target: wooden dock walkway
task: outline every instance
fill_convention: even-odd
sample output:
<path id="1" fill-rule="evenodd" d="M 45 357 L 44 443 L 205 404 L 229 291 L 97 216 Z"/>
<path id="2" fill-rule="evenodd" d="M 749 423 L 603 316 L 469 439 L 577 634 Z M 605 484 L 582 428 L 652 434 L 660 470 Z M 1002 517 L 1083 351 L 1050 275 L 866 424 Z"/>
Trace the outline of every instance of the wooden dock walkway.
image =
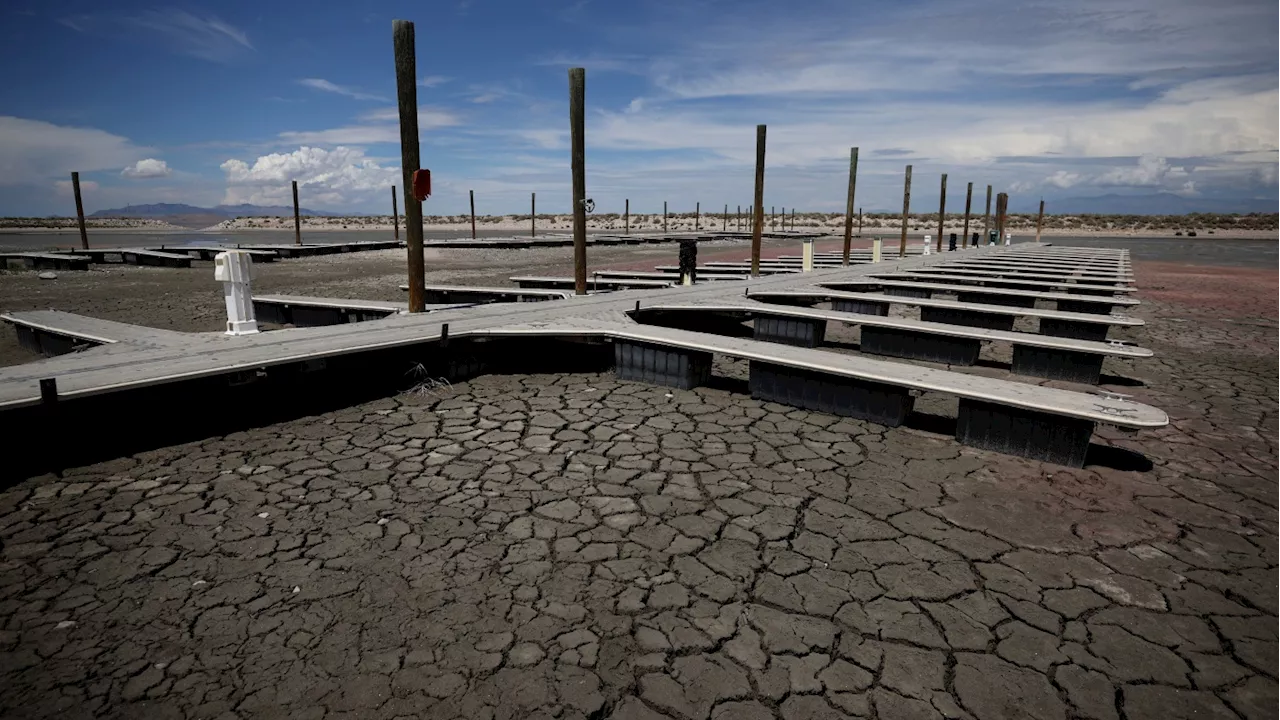
<path id="1" fill-rule="evenodd" d="M 1053 248 L 1026 245 L 895 259 L 874 265 L 865 264 L 686 286 L 621 290 L 576 297 L 560 290 L 428 287 L 428 302 L 470 304 L 421 314 L 399 314 L 397 303 L 349 303 L 350 309 L 381 317 L 375 322 L 346 322 L 240 336 L 188 335 L 179 343 L 117 343 L 0 370 L 0 414 L 31 410 L 37 419 L 56 403 L 59 412 L 70 412 L 80 401 L 105 396 L 127 397 L 150 388 L 175 387 L 154 402 L 181 402 L 181 388 L 239 387 L 247 383 L 298 382 L 309 373 L 359 365 L 355 360 L 406 351 L 424 359 L 447 354 L 460 343 L 502 339 L 581 340 L 614 345 L 618 375 L 687 388 L 705 381 L 713 354 L 741 358 L 750 362 L 753 396 L 894 425 L 903 421 L 918 391 L 942 392 L 961 399 L 957 439 L 967 444 L 1070 465 L 1081 464 L 1096 422 L 1135 430 L 1167 424 L 1163 411 L 1108 394 L 1048 388 L 1011 379 L 991 378 L 809 348 L 638 323 L 626 314 L 653 304 L 730 304 L 752 293 L 835 292 L 827 288 L 889 283 L 869 276 L 874 272 L 899 272 L 965 260 L 1022 258 L 1022 253 L 1054 258 Z M 931 289 L 1023 294 L 1035 299 L 1136 304 L 1133 299 L 919 283 Z M 1127 255 L 1089 255 L 1101 267 L 1127 265 Z M 1066 346 L 1080 342 L 1023 334 L 1017 336 L 1031 343 Z M 292 307 L 333 307 L 333 299 L 292 300 Z M 909 320 L 920 330 L 935 330 L 934 324 Z M 972 338 L 973 327 L 947 331 Z M 989 339 L 1011 339 L 996 332 Z M 1116 349 L 1116 356 L 1134 352 Z"/>

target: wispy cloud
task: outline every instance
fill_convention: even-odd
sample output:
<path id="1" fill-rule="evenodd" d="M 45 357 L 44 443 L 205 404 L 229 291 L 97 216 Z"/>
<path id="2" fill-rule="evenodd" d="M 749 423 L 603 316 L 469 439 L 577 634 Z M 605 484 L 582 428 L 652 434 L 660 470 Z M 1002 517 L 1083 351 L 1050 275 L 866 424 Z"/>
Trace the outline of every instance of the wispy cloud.
<path id="1" fill-rule="evenodd" d="M 280 132 L 278 136 L 281 141 L 289 144 L 331 146 L 361 146 L 385 143 L 400 143 L 398 108 L 391 107 L 372 110 L 361 114 L 355 123 L 339 127 L 317 130 Z M 448 111 L 436 108 L 420 107 L 418 117 L 419 131 L 456 125 L 460 122 L 456 115 Z"/>
<path id="2" fill-rule="evenodd" d="M 126 20 L 129 25 L 156 34 L 173 49 L 178 52 L 214 62 L 224 63 L 229 62 L 254 49 L 246 33 L 242 30 L 212 15 L 200 16 L 174 7 L 149 10 Z"/>
<path id="3" fill-rule="evenodd" d="M 345 96 L 360 100 L 367 100 L 386 101 L 385 97 L 376 94 L 368 93 L 346 86 L 336 84 L 322 78 L 306 78 L 298 80 L 299 84 L 312 89 Z"/>
<path id="4" fill-rule="evenodd" d="M 433 88 L 451 80 L 449 77 L 437 75 L 430 75 L 418 79 L 417 86 L 422 87 Z"/>

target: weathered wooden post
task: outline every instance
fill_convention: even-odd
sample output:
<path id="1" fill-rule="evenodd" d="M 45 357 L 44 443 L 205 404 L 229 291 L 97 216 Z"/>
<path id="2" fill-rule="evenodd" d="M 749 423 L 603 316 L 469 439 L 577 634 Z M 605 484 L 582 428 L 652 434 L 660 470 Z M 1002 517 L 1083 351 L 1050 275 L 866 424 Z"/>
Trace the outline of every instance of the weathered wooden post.
<path id="1" fill-rule="evenodd" d="M 769 226 L 771 231 L 776 229 L 776 206 L 771 206 Z"/>
<path id="2" fill-rule="evenodd" d="M 961 245 L 962 249 L 968 246 L 969 227 L 970 219 L 973 183 L 969 182 L 967 186 L 964 224 L 964 228 Z"/>
<path id="3" fill-rule="evenodd" d="M 1041 235 L 1043 222 L 1045 202 L 1041 198 L 1036 228 L 1036 242 L 1038 245 L 1041 241 Z"/>
<path id="4" fill-rule="evenodd" d="M 418 109 L 416 93 L 417 80 L 414 24 L 410 21 L 393 20 L 393 37 L 400 130 L 402 169 L 402 185 L 405 191 L 404 199 L 406 231 L 409 296 L 409 312 L 416 313 L 425 311 L 425 272 L 423 246 L 422 203 L 413 194 L 413 175 L 420 167 L 418 127 Z"/>
<path id="5" fill-rule="evenodd" d="M 625 209 L 624 213 L 625 223 L 625 229 L 624 234 L 629 234 L 629 198 L 625 200 Z"/>
<path id="6" fill-rule="evenodd" d="M 575 295 L 586 295 L 586 201 L 585 178 L 585 68 L 570 68 L 569 73 L 571 141 L 572 146 L 573 228 L 575 277 Z"/>
<path id="7" fill-rule="evenodd" d="M 981 241 L 985 242 L 988 236 L 991 209 L 992 191 L 992 186 L 988 184 L 986 195 L 986 208 L 984 213 L 983 226 Z"/>
<path id="8" fill-rule="evenodd" d="M 764 220 L 762 208 L 764 184 L 766 141 L 766 125 L 760 124 L 757 128 L 756 167 L 755 174 L 753 227 L 752 232 L 752 247 L 751 274 L 754 278 L 759 276 L 761 241 Z"/>
<path id="9" fill-rule="evenodd" d="M 909 215 L 911 178 L 912 166 L 907 164 L 905 172 L 904 193 L 900 246 L 900 257 L 905 257 L 907 253 L 907 238 Z"/>
<path id="10" fill-rule="evenodd" d="M 474 196 L 474 190 L 469 190 L 470 202 L 471 237 L 474 241 L 477 237 L 476 234 L 475 207 Z"/>
<path id="11" fill-rule="evenodd" d="M 940 253 L 942 249 L 942 242 L 945 220 L 946 191 L 947 181 L 947 174 L 943 173 L 941 177 L 940 205 L 939 214 L 939 227 L 936 245 L 936 251 Z"/>
<path id="12" fill-rule="evenodd" d="M 700 230 L 700 200 L 695 205 L 695 231 Z"/>
<path id="13" fill-rule="evenodd" d="M 531 192 L 531 238 L 536 236 L 536 192 Z"/>
<path id="14" fill-rule="evenodd" d="M 399 242 L 399 217 L 396 192 L 396 188 L 393 184 L 391 188 L 391 193 L 393 209 L 393 219 L 394 239 Z"/>
<path id="15" fill-rule="evenodd" d="M 89 249 L 87 234 L 86 222 L 82 202 L 78 172 L 72 172 L 72 183 L 74 198 L 76 206 L 79 232 L 81 239 L 82 249 Z"/>
<path id="16" fill-rule="evenodd" d="M 1004 245 L 1005 239 L 1005 209 L 1009 203 L 1009 193 L 1002 192 L 996 195 L 996 245 Z"/>
<path id="17" fill-rule="evenodd" d="M 300 216 L 297 181 L 295 179 L 292 183 L 292 192 L 295 227 L 295 245 L 302 245 L 300 227 Z"/>
<path id="18" fill-rule="evenodd" d="M 863 216 L 863 212 L 860 207 L 858 210 L 858 237 L 862 237 Z"/>
<path id="19" fill-rule="evenodd" d="M 741 206 L 738 204 L 735 219 L 736 226 L 736 231 L 741 232 L 742 228 L 741 224 L 742 220 L 742 215 Z"/>
<path id="20" fill-rule="evenodd" d="M 667 201 L 664 201 L 663 210 L 662 227 L 664 235 L 667 233 L 668 227 L 667 228 L 668 212 Z"/>
<path id="21" fill-rule="evenodd" d="M 729 205 L 725 204 L 724 208 L 722 228 L 722 231 L 727 231 L 727 211 Z"/>

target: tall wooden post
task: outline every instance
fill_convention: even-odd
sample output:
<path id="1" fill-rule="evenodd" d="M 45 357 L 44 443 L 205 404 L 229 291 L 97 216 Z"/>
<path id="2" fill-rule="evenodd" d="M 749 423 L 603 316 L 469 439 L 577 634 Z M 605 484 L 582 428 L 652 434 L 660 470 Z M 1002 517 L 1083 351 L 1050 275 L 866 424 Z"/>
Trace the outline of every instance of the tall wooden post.
<path id="1" fill-rule="evenodd" d="M 722 231 L 727 231 L 727 211 L 729 205 L 725 204 L 724 208 L 722 228 Z"/>
<path id="2" fill-rule="evenodd" d="M 862 237 L 863 216 L 863 212 L 860 207 L 858 210 L 858 232 L 857 230 L 858 237 Z"/>
<path id="3" fill-rule="evenodd" d="M 941 177 L 941 184 L 938 235 L 936 245 L 936 252 L 941 252 L 945 220 L 946 191 L 947 181 L 947 174 L 943 173 Z"/>
<path id="4" fill-rule="evenodd" d="M 761 241 L 764 220 L 763 213 L 763 201 L 767 126 L 761 123 L 757 128 L 757 139 L 754 196 L 754 208 L 752 238 L 751 274 L 754 278 L 759 276 Z"/>
<path id="5" fill-rule="evenodd" d="M 965 248 L 968 246 L 969 228 L 970 220 L 973 183 L 969 182 L 967 186 L 964 225 L 961 248 Z"/>
<path id="6" fill-rule="evenodd" d="M 571 140 L 572 148 L 573 221 L 574 262 L 575 266 L 575 294 L 586 295 L 586 219 L 585 158 L 585 68 L 570 68 L 569 72 Z"/>
<path id="7" fill-rule="evenodd" d="M 776 229 L 776 206 L 771 206 L 770 218 L 769 225 L 771 231 Z"/>
<path id="8" fill-rule="evenodd" d="M 475 204 L 474 199 L 474 190 L 469 190 L 470 202 L 471 237 L 474 241 L 476 238 Z"/>
<path id="9" fill-rule="evenodd" d="M 418 120 L 416 57 L 414 24 L 410 21 L 393 20 L 393 36 L 400 128 L 402 171 L 402 185 L 404 189 L 409 297 L 409 312 L 416 313 L 425 311 L 425 267 L 424 263 L 422 205 L 413 195 L 413 175 L 420 167 Z"/>
<path id="10" fill-rule="evenodd" d="M 997 245 L 1003 244 L 1004 240 L 1008 193 L 999 193 L 997 196 L 996 208 L 997 206 L 996 215 Z"/>
<path id="11" fill-rule="evenodd" d="M 741 232 L 742 213 L 740 204 L 737 208 L 735 220 L 736 224 L 736 231 Z"/>
<path id="12" fill-rule="evenodd" d="M 86 222 L 83 207 L 78 172 L 72 172 L 72 183 L 74 198 L 76 206 L 79 232 L 81 239 L 82 249 L 89 249 L 87 234 Z"/>
<path id="13" fill-rule="evenodd" d="M 850 153 L 850 161 L 846 203 L 846 212 L 844 232 L 843 255 L 843 264 L 848 266 L 850 258 L 851 243 L 853 232 L 853 216 L 855 204 L 856 180 L 857 166 L 859 147 L 852 147 Z"/>
<path id="14" fill-rule="evenodd" d="M 992 186 L 988 184 L 986 194 L 986 208 L 984 214 L 982 235 L 980 237 L 980 245 L 986 244 L 988 240 L 992 195 Z"/>
<path id="15" fill-rule="evenodd" d="M 292 191 L 295 226 L 295 245 L 302 245 L 300 227 L 300 216 L 297 180 L 292 181 Z"/>
<path id="16" fill-rule="evenodd" d="M 668 212 L 667 201 L 664 201 L 663 212 L 662 225 L 663 233 L 666 234 L 667 232 L 667 226 Z"/>
<path id="17" fill-rule="evenodd" d="M 695 204 L 695 231 L 700 230 L 700 201 Z"/>
<path id="18" fill-rule="evenodd" d="M 536 236 L 536 192 L 531 192 L 531 238 Z"/>
<path id="19" fill-rule="evenodd" d="M 1041 242 L 1041 235 L 1043 222 L 1045 202 L 1041 198 L 1036 228 L 1036 242 L 1037 244 Z"/>
<path id="20" fill-rule="evenodd" d="M 907 253 L 907 238 L 910 204 L 910 194 L 912 166 L 907 164 L 905 172 L 904 193 L 900 246 L 900 257 L 905 257 Z"/>
<path id="21" fill-rule="evenodd" d="M 400 237 L 399 232 L 399 216 L 396 192 L 396 186 L 391 186 L 391 193 L 393 209 L 393 219 L 394 239 L 398 242 Z"/>
<path id="22" fill-rule="evenodd" d="M 629 198 L 625 200 L 625 210 L 624 214 L 625 222 L 625 229 L 624 233 L 629 235 Z"/>

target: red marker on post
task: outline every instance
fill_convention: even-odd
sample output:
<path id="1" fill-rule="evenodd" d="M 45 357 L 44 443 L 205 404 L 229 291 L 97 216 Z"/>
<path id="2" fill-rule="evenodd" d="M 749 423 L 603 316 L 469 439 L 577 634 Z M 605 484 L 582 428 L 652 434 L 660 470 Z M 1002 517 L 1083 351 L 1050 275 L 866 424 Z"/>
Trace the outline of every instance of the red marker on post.
<path id="1" fill-rule="evenodd" d="M 415 199 L 421 202 L 430 196 L 431 192 L 431 177 L 430 170 L 426 169 L 419 169 L 414 172 L 412 180 L 412 194 Z"/>

